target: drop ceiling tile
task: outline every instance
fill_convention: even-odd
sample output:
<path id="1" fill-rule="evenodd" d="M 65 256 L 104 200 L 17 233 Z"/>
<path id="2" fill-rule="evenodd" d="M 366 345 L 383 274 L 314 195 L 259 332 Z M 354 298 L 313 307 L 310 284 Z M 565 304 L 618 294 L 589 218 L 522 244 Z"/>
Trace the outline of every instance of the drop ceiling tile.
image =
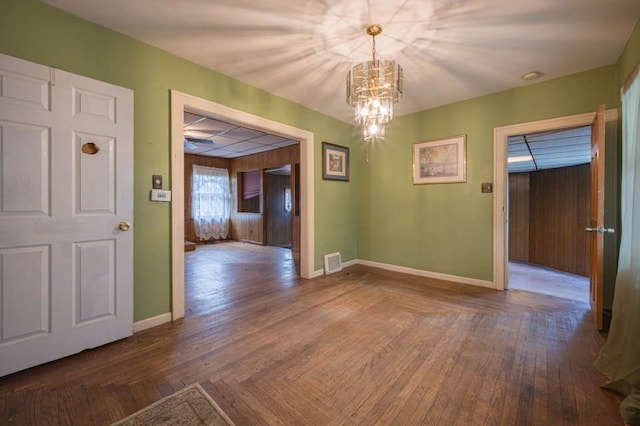
<path id="1" fill-rule="evenodd" d="M 283 140 L 285 141 L 275 143 L 274 146 L 281 147 L 283 147 L 298 144 L 296 143 L 300 143 L 298 141 L 289 139 Z"/>
<path id="2" fill-rule="evenodd" d="M 189 126 L 189 130 L 190 129 L 216 134 L 238 128 L 238 126 L 228 123 L 222 121 L 216 120 L 209 118 L 207 118 L 204 120 Z"/>
<path id="3" fill-rule="evenodd" d="M 234 155 L 235 153 L 231 151 L 229 151 L 222 149 L 213 149 L 215 150 L 210 150 L 200 153 L 200 155 L 213 156 L 213 157 L 230 158 L 227 156 L 231 155 Z"/>
<path id="4" fill-rule="evenodd" d="M 198 131 L 190 130 L 188 129 L 184 131 L 184 134 L 185 138 L 191 137 L 189 138 L 206 139 L 211 138 L 212 135 L 209 133 Z"/>
<path id="5" fill-rule="evenodd" d="M 259 147 L 242 152 L 246 155 L 252 154 L 269 151 L 276 149 L 278 149 L 276 147 L 268 145 L 264 145 Z"/>
<path id="6" fill-rule="evenodd" d="M 185 153 L 192 154 L 198 154 L 209 150 L 212 148 L 209 146 L 202 146 L 197 145 L 195 146 L 197 147 L 192 149 L 185 146 L 184 151 Z"/>
<path id="7" fill-rule="evenodd" d="M 212 139 L 217 147 L 224 147 L 235 144 L 239 143 L 240 142 L 236 139 L 231 138 L 224 136 L 213 136 Z"/>
<path id="8" fill-rule="evenodd" d="M 280 142 L 287 141 L 288 139 L 284 137 L 278 136 L 277 135 L 265 134 L 265 135 L 254 138 L 251 139 L 251 142 L 268 145 L 272 145 L 277 143 Z"/>
<path id="9" fill-rule="evenodd" d="M 255 138 L 266 135 L 266 133 L 258 131 L 251 129 L 238 127 L 225 133 L 224 136 L 240 140 L 245 140 Z"/>
<path id="10" fill-rule="evenodd" d="M 248 141 L 244 141 L 232 145 L 228 145 L 225 149 L 230 150 L 236 152 L 243 152 L 257 148 L 261 147 L 263 145 L 258 144 Z"/>

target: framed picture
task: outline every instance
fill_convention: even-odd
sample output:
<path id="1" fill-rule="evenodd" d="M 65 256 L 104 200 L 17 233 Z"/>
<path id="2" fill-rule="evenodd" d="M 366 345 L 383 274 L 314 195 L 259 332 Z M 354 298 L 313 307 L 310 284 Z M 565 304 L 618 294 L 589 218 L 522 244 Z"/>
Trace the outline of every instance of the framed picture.
<path id="1" fill-rule="evenodd" d="M 413 184 L 451 183 L 466 182 L 466 135 L 460 135 L 444 139 L 414 143 L 413 150 Z"/>
<path id="2" fill-rule="evenodd" d="M 322 144 L 322 156 L 323 172 L 322 177 L 326 180 L 330 180 L 349 181 L 349 148 L 342 146 L 324 142 Z"/>

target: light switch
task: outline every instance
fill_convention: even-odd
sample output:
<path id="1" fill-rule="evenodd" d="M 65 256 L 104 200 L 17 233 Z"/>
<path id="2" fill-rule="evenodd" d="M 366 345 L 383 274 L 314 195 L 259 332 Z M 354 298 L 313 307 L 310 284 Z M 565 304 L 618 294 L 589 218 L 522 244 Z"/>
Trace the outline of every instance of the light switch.
<path id="1" fill-rule="evenodd" d="M 155 189 L 162 189 L 162 176 L 160 175 L 152 175 L 152 188 Z"/>
<path id="2" fill-rule="evenodd" d="M 488 182 L 490 183 L 481 183 L 481 192 L 484 193 L 492 193 L 493 189 L 493 187 L 492 183 Z"/>

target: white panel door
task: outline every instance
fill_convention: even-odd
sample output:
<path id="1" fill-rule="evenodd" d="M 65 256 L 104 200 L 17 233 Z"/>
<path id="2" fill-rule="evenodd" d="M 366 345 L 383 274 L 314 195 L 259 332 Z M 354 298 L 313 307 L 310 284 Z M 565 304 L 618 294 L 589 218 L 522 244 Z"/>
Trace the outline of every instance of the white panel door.
<path id="1" fill-rule="evenodd" d="M 0 54 L 0 376 L 66 356 L 131 335 L 133 320 L 132 260 L 133 229 L 128 226 L 133 217 L 133 94 L 131 90 L 71 74 Z"/>

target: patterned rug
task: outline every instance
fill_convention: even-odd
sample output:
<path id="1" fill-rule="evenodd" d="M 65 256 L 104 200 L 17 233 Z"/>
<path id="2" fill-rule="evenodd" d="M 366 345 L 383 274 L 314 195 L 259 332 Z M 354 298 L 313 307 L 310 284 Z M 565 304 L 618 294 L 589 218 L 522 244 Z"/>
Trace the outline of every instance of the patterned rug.
<path id="1" fill-rule="evenodd" d="M 234 426 L 234 424 L 216 403 L 198 383 L 197 383 L 172 394 L 113 424 L 113 426 L 127 426 L 152 425 L 156 426 L 165 425 L 211 425 Z"/>

